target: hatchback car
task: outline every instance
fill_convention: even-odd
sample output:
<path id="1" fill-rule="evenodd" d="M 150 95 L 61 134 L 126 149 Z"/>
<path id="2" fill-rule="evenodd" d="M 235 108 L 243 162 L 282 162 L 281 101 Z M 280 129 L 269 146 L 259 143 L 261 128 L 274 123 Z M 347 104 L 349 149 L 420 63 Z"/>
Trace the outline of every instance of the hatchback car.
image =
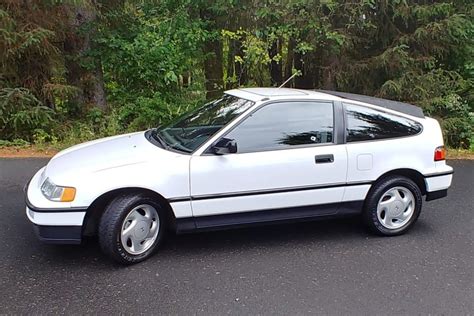
<path id="1" fill-rule="evenodd" d="M 169 230 L 179 233 L 240 226 L 249 224 L 304 220 L 355 214 L 360 214 L 370 230 L 381 235 L 390 236 L 402 234 L 412 227 L 420 214 L 423 198 L 430 200 L 446 196 L 454 170 L 446 164 L 441 130 L 437 121 L 424 115 L 420 108 L 404 103 L 343 93 L 269 88 L 247 88 L 227 91 L 220 99 L 211 102 L 166 126 L 141 132 L 100 139 L 72 147 L 57 154 L 28 183 L 26 196 L 27 214 L 41 240 L 52 243 L 80 243 L 84 236 L 97 234 L 101 249 L 115 260 L 127 264 L 141 261 L 153 254 Z"/>

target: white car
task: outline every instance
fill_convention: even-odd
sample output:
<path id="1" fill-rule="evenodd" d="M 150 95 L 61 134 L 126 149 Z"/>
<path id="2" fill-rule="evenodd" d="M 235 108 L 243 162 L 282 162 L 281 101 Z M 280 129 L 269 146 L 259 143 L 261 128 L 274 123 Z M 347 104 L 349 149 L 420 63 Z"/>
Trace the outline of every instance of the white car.
<path id="1" fill-rule="evenodd" d="M 26 194 L 27 214 L 41 240 L 53 243 L 80 243 L 84 236 L 97 234 L 101 247 L 105 253 L 121 263 L 135 263 L 143 260 L 155 252 L 167 231 L 178 233 L 240 226 L 250 224 L 314 219 L 354 214 L 360 214 L 369 228 L 376 233 L 388 236 L 402 234 L 412 227 L 420 214 L 423 196 L 430 200 L 446 196 L 452 180 L 453 169 L 445 163 L 445 154 L 441 129 L 437 121 L 424 115 L 420 108 L 399 102 L 342 93 L 269 88 L 248 88 L 226 91 L 222 98 L 207 104 L 166 127 L 101 139 L 72 147 L 59 153 L 29 181 Z"/>

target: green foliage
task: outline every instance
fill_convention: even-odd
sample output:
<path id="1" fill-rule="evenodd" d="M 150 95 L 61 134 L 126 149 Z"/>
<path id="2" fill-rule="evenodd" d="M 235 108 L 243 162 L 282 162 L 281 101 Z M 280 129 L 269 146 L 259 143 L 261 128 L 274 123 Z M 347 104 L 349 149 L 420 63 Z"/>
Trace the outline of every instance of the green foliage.
<path id="1" fill-rule="evenodd" d="M 27 6 L 16 0 L 3 0 L 0 10 L 0 138 L 11 142 L 21 139 L 39 144 L 60 142 L 70 144 L 119 133 L 144 129 L 165 123 L 204 100 L 211 90 L 255 85 L 262 86 L 279 85 L 297 71 L 299 75 L 286 85 L 298 88 L 321 88 L 366 94 L 417 104 L 441 122 L 447 146 L 467 148 L 472 147 L 474 99 L 474 43 L 473 2 L 464 0 L 405 1 L 269 0 L 260 1 L 208 0 L 110 0 L 106 1 L 74 0 L 30 0 Z M 105 87 L 107 107 L 101 106 L 93 91 Z"/>
<path id="2" fill-rule="evenodd" d="M 235 32 L 227 30 L 222 31 L 223 40 L 236 40 L 242 43 L 243 56 L 234 56 L 234 62 L 240 64 L 240 66 L 246 69 L 252 76 L 253 82 L 249 83 L 259 86 L 264 86 L 269 85 L 270 81 L 268 72 L 266 71 L 268 66 L 272 60 L 280 60 L 281 56 L 277 55 L 272 58 L 269 56 L 268 51 L 270 47 L 270 43 L 250 32 L 239 29 Z M 228 82 L 233 83 L 237 82 L 237 78 L 235 76 L 228 78 Z"/>
<path id="3" fill-rule="evenodd" d="M 100 54 L 103 67 L 110 81 L 120 83 L 120 88 L 132 95 L 152 96 L 157 92 L 165 93 L 171 90 L 176 90 L 179 84 L 179 76 L 187 72 L 193 72 L 200 61 L 200 47 L 206 38 L 206 32 L 201 28 L 202 24 L 198 21 L 191 19 L 187 9 L 182 6 L 175 7 L 176 12 L 171 12 L 166 4 L 158 7 L 139 5 L 129 5 L 125 11 L 112 11 L 105 15 L 104 19 L 108 22 L 121 18 L 128 22 L 126 29 L 104 28 L 95 40 L 99 47 L 93 53 Z"/>
<path id="4" fill-rule="evenodd" d="M 170 121 L 174 118 L 194 107 L 194 105 L 188 100 L 180 100 L 183 102 L 177 102 L 177 100 L 173 100 L 173 102 L 168 102 L 159 95 L 156 95 L 150 98 L 146 97 L 138 97 L 136 101 L 128 103 L 121 107 L 119 113 L 120 117 L 120 121 L 123 126 L 127 126 L 127 130 L 141 130 L 162 125 Z"/>
<path id="5" fill-rule="evenodd" d="M 53 114 L 52 110 L 42 105 L 40 101 L 28 90 L 23 88 L 5 88 L 0 90 L 0 135 L 4 135 L 5 139 L 11 139 L 20 138 L 31 141 L 32 137 L 31 131 L 37 128 L 49 129 L 53 121 Z"/>
<path id="6" fill-rule="evenodd" d="M 438 98 L 434 99 L 427 110 L 430 114 L 439 119 L 444 132 L 445 141 L 448 146 L 454 148 L 462 148 L 466 149 L 470 148 L 472 144 L 474 121 L 474 113 L 470 112 L 469 106 L 467 104 L 459 95 L 449 95 L 443 98 Z"/>
<path id="7" fill-rule="evenodd" d="M 30 146 L 30 143 L 22 139 L 14 139 L 10 141 L 8 140 L 1 140 L 0 138 L 0 148 L 5 147 L 18 147 L 22 148 Z"/>

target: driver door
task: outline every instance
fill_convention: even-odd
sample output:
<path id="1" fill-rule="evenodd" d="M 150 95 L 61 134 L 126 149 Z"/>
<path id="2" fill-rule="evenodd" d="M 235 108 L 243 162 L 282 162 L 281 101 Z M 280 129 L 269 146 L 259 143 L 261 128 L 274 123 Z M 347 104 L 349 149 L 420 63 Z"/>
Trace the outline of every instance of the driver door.
<path id="1" fill-rule="evenodd" d="M 259 211 L 267 211 L 287 209 L 289 217 L 301 207 L 320 205 L 331 205 L 342 201 L 347 171 L 347 156 L 345 146 L 335 141 L 334 106 L 332 102 L 316 101 L 293 101 L 272 103 L 261 106 L 225 135 L 225 138 L 235 140 L 237 152 L 233 154 L 215 155 L 210 149 L 197 156 L 192 156 L 190 164 L 190 178 L 193 216 L 197 217 Z M 334 208 L 328 208 L 320 212 L 334 212 Z"/>

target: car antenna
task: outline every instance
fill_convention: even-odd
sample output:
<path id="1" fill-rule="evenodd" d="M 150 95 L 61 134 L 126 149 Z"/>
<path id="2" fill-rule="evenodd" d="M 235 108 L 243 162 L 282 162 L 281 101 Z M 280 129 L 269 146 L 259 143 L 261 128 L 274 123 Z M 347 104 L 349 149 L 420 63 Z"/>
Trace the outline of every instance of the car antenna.
<path id="1" fill-rule="evenodd" d="M 283 87 L 296 76 L 299 75 L 299 71 L 297 71 L 291 76 L 276 89 L 279 89 Z"/>
<path id="2" fill-rule="evenodd" d="M 296 76 L 300 74 L 301 72 L 298 70 L 277 88 L 276 90 L 278 90 L 283 87 L 291 80 Z M 262 101 L 265 101 L 270 99 L 267 97 L 263 98 Z M 276 92 L 274 90 L 274 92 L 269 95 L 269 96 L 273 96 Z"/>

